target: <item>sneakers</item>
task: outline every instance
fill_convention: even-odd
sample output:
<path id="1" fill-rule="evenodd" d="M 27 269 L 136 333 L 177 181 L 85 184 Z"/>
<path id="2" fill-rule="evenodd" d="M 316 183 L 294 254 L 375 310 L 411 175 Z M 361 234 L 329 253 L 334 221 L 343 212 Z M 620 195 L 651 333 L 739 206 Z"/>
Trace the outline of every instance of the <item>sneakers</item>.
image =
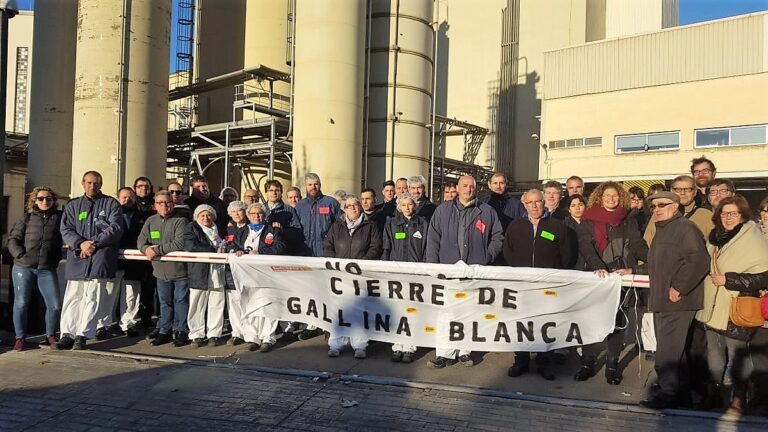
<path id="1" fill-rule="evenodd" d="M 58 344 L 59 340 L 56 336 L 48 336 L 46 339 L 47 344 L 48 344 L 50 349 L 55 350 L 59 349 L 58 348 Z"/>
<path id="2" fill-rule="evenodd" d="M 409 352 L 404 352 L 402 356 L 402 363 L 410 364 L 413 360 L 413 353 Z"/>
<path id="3" fill-rule="evenodd" d="M 521 376 L 529 371 L 529 364 L 526 363 L 516 362 L 513 366 L 508 369 L 508 376 L 515 378 Z"/>
<path id="4" fill-rule="evenodd" d="M 203 343 L 203 339 L 201 338 L 196 338 L 191 341 L 190 346 L 192 348 L 199 348 Z"/>
<path id="5" fill-rule="evenodd" d="M 150 344 L 153 346 L 157 346 L 169 343 L 173 340 L 172 334 L 168 334 L 160 333 L 156 339 L 152 340 Z"/>
<path id="6" fill-rule="evenodd" d="M 103 340 L 107 339 L 108 336 L 107 331 L 105 327 L 100 327 L 102 328 L 98 328 L 95 335 L 97 340 Z"/>
<path id="7" fill-rule="evenodd" d="M 333 349 L 329 349 L 328 353 L 328 357 L 333 357 L 331 358 L 339 357 L 341 351 Z"/>
<path id="8" fill-rule="evenodd" d="M 458 360 L 461 365 L 466 367 L 470 367 L 474 366 L 474 362 L 469 355 L 462 355 L 460 356 L 459 356 Z"/>
<path id="9" fill-rule="evenodd" d="M 57 349 L 60 350 L 68 350 L 73 348 L 74 343 L 74 339 L 69 336 L 63 336 L 57 344 Z"/>
<path id="10" fill-rule="evenodd" d="M 125 331 L 125 335 L 132 338 L 137 337 L 139 336 L 139 332 L 134 327 L 130 327 Z"/>
<path id="11" fill-rule="evenodd" d="M 298 339 L 302 341 L 310 339 L 319 336 L 323 334 L 323 330 L 319 328 L 315 328 L 317 329 L 311 330 L 305 329 L 299 334 Z"/>
<path id="12" fill-rule="evenodd" d="M 401 362 L 403 358 L 403 352 L 401 351 L 394 351 L 391 358 L 392 362 Z"/>
<path id="13" fill-rule="evenodd" d="M 86 338 L 83 336 L 77 336 L 74 341 L 74 343 L 72 347 L 73 350 L 85 350 L 86 348 Z"/>
<path id="14" fill-rule="evenodd" d="M 159 329 L 156 328 L 146 335 L 146 339 L 148 340 L 152 340 L 158 337 L 160 333 Z"/>
<path id="15" fill-rule="evenodd" d="M 25 339 L 21 338 L 15 340 L 15 345 L 14 343 L 13 351 L 18 352 L 22 351 L 24 349 L 25 343 Z"/>
<path id="16" fill-rule="evenodd" d="M 259 348 L 259 352 L 264 353 L 268 352 L 272 349 L 273 345 L 274 344 L 267 342 L 265 342 L 261 344 Z"/>
<path id="17" fill-rule="evenodd" d="M 242 338 L 238 337 L 232 337 L 227 341 L 227 345 L 234 346 L 236 346 L 244 343 L 245 342 Z"/>
<path id="18" fill-rule="evenodd" d="M 454 364 L 456 362 L 454 359 L 450 359 L 445 357 L 436 357 L 428 362 L 427 365 L 428 367 L 437 369 L 446 367 L 447 366 Z"/>
<path id="19" fill-rule="evenodd" d="M 354 352 L 354 358 L 357 359 L 365 359 L 366 357 L 366 351 L 363 349 L 356 349 Z"/>
<path id="20" fill-rule="evenodd" d="M 186 345 L 189 341 L 188 334 L 187 332 L 179 331 L 176 335 L 173 343 L 175 347 L 180 347 Z"/>
<path id="21" fill-rule="evenodd" d="M 219 346 L 219 339 L 221 338 L 216 337 L 212 337 L 208 339 L 208 347 L 216 347 L 218 344 Z"/>

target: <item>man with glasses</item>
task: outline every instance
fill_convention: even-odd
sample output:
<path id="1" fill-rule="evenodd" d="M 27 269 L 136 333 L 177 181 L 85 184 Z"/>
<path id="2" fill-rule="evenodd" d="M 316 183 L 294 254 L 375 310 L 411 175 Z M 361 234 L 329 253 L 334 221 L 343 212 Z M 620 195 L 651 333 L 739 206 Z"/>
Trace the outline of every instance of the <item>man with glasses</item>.
<path id="1" fill-rule="evenodd" d="M 117 268 L 118 254 L 118 245 L 123 232 L 122 210 L 117 200 L 101 193 L 102 179 L 100 172 L 88 171 L 83 175 L 82 184 L 84 195 L 71 200 L 65 207 L 60 228 L 63 240 L 67 248 L 66 278 L 67 282 L 63 303 L 60 325 L 62 337 L 58 344 L 58 349 L 73 349 L 82 350 L 86 348 L 86 339 L 95 337 L 99 312 L 105 307 L 109 292 L 114 292 L 114 280 Z"/>
<path id="2" fill-rule="evenodd" d="M 715 179 L 710 182 L 706 190 L 711 211 L 712 210 L 716 209 L 719 204 L 724 198 L 735 196 L 735 187 L 732 181 L 728 179 Z"/>
<path id="3" fill-rule="evenodd" d="M 688 390 L 684 384 L 688 380 L 680 376 L 684 356 L 688 347 L 689 335 L 696 311 L 702 309 L 704 297 L 703 281 L 709 272 L 710 258 L 705 245 L 704 237 L 698 228 L 678 211 L 682 197 L 676 193 L 660 192 L 648 198 L 659 235 L 651 247 L 648 257 L 648 267 L 650 283 L 649 309 L 654 315 L 654 325 L 657 343 L 655 362 L 658 390 L 647 399 L 640 402 L 642 406 L 654 409 L 675 408 L 679 403 L 678 397 Z"/>
<path id="4" fill-rule="evenodd" d="M 173 198 L 170 192 L 160 191 L 155 196 L 155 205 L 157 213 L 149 218 L 143 226 L 137 239 L 138 249 L 152 262 L 153 274 L 157 283 L 157 291 L 160 303 L 160 315 L 151 345 L 158 346 L 173 341 L 175 346 L 179 347 L 185 345 L 188 341 L 188 330 L 187 319 L 189 304 L 189 289 L 185 262 L 162 262 L 157 259 L 171 252 L 184 250 L 184 234 L 188 219 L 177 214 Z"/>
<path id="5" fill-rule="evenodd" d="M 243 196 L 242 200 L 245 204 L 247 206 L 253 204 L 260 203 L 259 194 L 259 192 L 255 189 L 247 189 L 243 192 Z"/>
<path id="6" fill-rule="evenodd" d="M 177 216 L 184 217 L 188 221 L 190 221 L 192 217 L 192 213 L 188 205 L 184 203 L 185 199 L 182 186 L 179 182 L 172 182 L 167 185 L 167 190 L 172 200 L 174 207 L 174 211 Z"/>
<path id="7" fill-rule="evenodd" d="M 679 197 L 679 210 L 684 217 L 692 221 L 706 238 L 714 227 L 712 220 L 712 211 L 697 205 L 695 199 L 697 190 L 694 178 L 686 175 L 675 177 L 669 190 Z M 644 238 L 647 244 L 651 245 L 656 232 L 656 225 L 652 215 L 651 219 L 646 228 Z"/>
<path id="8" fill-rule="evenodd" d="M 690 170 L 696 185 L 696 193 L 695 198 L 697 206 L 707 208 L 712 211 L 707 201 L 706 188 L 716 177 L 716 168 L 713 162 L 704 156 L 692 160 Z"/>
<path id="9" fill-rule="evenodd" d="M 289 251 L 285 254 L 297 256 L 301 254 L 304 248 L 302 247 L 304 240 L 302 226 L 298 214 L 294 208 L 285 204 L 282 199 L 283 188 L 281 183 L 276 180 L 268 180 L 264 186 L 265 195 L 267 202 L 265 209 L 265 219 L 267 224 L 273 227 L 282 229 L 281 233 Z M 258 208 L 249 206 L 248 214 L 249 219 Z"/>
<path id="10" fill-rule="evenodd" d="M 531 189 L 522 196 L 522 200 L 525 211 L 525 215 L 512 221 L 506 230 L 503 251 L 504 258 L 507 264 L 512 267 L 527 267 L 561 269 L 568 269 L 572 267 L 572 260 L 577 251 L 573 250 L 574 244 L 569 238 L 565 225 L 544 211 L 544 195 L 539 189 Z M 529 371 L 530 352 L 518 351 L 515 355 L 515 364 L 507 370 L 510 377 L 518 377 Z M 553 352 L 541 352 L 536 355 L 537 370 L 544 379 L 551 381 L 556 378 L 550 368 Z"/>
<path id="11" fill-rule="evenodd" d="M 148 177 L 138 177 L 134 182 L 133 190 L 135 193 L 135 203 L 138 211 L 145 213 L 148 217 L 155 213 L 154 206 L 154 198 L 153 185 Z"/>
<path id="12" fill-rule="evenodd" d="M 461 261 L 467 264 L 490 265 L 501 251 L 504 238 L 501 225 L 495 210 L 490 206 L 476 200 L 476 180 L 470 176 L 461 176 L 458 182 L 458 198 L 451 201 L 442 203 L 434 213 L 429 225 L 425 259 L 429 263 L 454 264 Z M 456 362 L 456 356 L 462 365 L 469 367 L 475 365 L 468 350 L 458 350 L 452 347 L 436 347 L 436 358 L 429 361 L 428 366 L 432 368 L 443 368 Z"/>

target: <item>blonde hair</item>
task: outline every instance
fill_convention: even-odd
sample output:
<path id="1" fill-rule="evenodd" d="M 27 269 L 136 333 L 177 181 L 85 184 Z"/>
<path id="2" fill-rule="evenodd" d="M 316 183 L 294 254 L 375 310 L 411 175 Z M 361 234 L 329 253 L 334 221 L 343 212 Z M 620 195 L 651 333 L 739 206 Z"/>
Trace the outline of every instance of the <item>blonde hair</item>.
<path id="1" fill-rule="evenodd" d="M 612 181 L 608 181 L 597 186 L 590 195 L 588 201 L 588 208 L 596 204 L 602 206 L 602 197 L 606 189 L 615 189 L 619 196 L 619 206 L 629 209 L 630 207 L 630 195 L 619 183 Z"/>
<path id="2" fill-rule="evenodd" d="M 51 206 L 51 210 L 58 210 L 58 205 L 57 201 L 59 196 L 48 186 L 38 186 L 33 189 L 27 196 L 27 201 L 25 207 L 25 211 L 28 213 L 32 213 L 34 210 L 39 209 L 36 205 L 36 198 L 38 193 L 42 191 L 47 191 L 54 200 Z"/>

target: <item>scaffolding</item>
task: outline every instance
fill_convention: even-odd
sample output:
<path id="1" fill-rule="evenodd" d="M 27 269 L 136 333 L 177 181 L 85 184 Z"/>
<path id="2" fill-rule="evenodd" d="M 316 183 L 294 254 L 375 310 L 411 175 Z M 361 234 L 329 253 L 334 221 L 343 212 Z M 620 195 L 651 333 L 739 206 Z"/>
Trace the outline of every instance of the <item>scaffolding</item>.
<path id="1" fill-rule="evenodd" d="M 178 88 L 192 85 L 196 78 L 194 71 L 195 59 L 196 32 L 197 28 L 195 24 L 197 9 L 196 0 L 178 0 L 176 10 L 176 48 L 174 72 L 171 76 L 170 85 L 171 90 Z M 190 95 L 169 105 L 169 116 L 175 120 L 170 129 L 182 129 L 194 127 L 197 120 L 197 95 Z"/>

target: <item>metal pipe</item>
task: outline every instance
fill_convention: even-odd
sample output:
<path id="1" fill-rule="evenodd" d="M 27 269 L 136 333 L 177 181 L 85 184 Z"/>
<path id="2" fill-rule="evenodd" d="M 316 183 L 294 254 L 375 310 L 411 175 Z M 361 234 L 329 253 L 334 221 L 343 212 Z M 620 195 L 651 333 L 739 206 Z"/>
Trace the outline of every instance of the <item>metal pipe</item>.
<path id="1" fill-rule="evenodd" d="M 291 0 L 293 15 L 292 17 L 293 21 L 291 41 L 291 55 L 289 93 L 289 124 L 287 132 L 284 138 L 277 142 L 281 143 L 286 142 L 292 134 L 293 126 L 294 91 L 295 70 L 296 34 L 296 0 Z"/>
<path id="2" fill-rule="evenodd" d="M 437 80 L 438 66 L 437 68 L 438 54 L 438 49 L 439 39 L 438 35 L 440 23 L 439 18 L 439 12 L 440 0 L 435 0 L 435 13 L 434 11 L 435 19 L 433 27 L 433 42 L 434 46 L 432 68 L 433 66 L 433 76 L 432 107 L 431 133 L 430 156 L 429 183 L 428 197 L 433 198 L 435 158 L 435 143 L 436 121 L 436 102 Z"/>
<path id="3" fill-rule="evenodd" d="M 397 0 L 396 6 L 395 25 L 394 57 L 393 62 L 393 84 L 392 107 L 391 145 L 390 164 L 390 179 L 395 177 L 394 171 L 395 152 L 395 141 L 396 125 L 398 117 L 397 112 L 397 81 L 398 71 L 399 41 L 400 2 L 400 0 Z"/>
<path id="4" fill-rule="evenodd" d="M 364 127 L 363 154 L 361 184 L 361 188 L 364 187 L 368 176 L 368 162 L 369 140 L 370 99 L 370 82 L 371 60 L 371 43 L 372 21 L 372 0 L 368 0 L 368 26 L 366 38 L 367 43 L 366 62 L 365 94 L 364 101 L 365 109 L 363 127 Z"/>
<path id="5" fill-rule="evenodd" d="M 271 116 L 270 133 L 270 144 L 269 165 L 268 176 L 270 179 L 274 179 L 275 151 L 275 139 L 276 139 L 275 135 L 276 131 L 275 122 L 275 118 Z"/>
<path id="6" fill-rule="evenodd" d="M 115 184 L 119 187 L 125 184 L 125 168 L 127 147 L 125 144 L 126 137 L 125 124 L 125 117 L 127 109 L 127 90 L 129 59 L 129 45 L 130 20 L 129 16 L 131 12 L 130 4 L 131 0 L 123 0 L 121 39 L 120 68 L 120 81 L 118 87 L 118 105 L 117 128 L 117 152 L 118 158 L 115 175 Z"/>
<path id="7" fill-rule="evenodd" d="M 225 128 L 225 145 L 224 168 L 224 179 L 223 186 L 229 186 L 229 155 L 230 133 L 230 126 L 228 123 Z"/>

